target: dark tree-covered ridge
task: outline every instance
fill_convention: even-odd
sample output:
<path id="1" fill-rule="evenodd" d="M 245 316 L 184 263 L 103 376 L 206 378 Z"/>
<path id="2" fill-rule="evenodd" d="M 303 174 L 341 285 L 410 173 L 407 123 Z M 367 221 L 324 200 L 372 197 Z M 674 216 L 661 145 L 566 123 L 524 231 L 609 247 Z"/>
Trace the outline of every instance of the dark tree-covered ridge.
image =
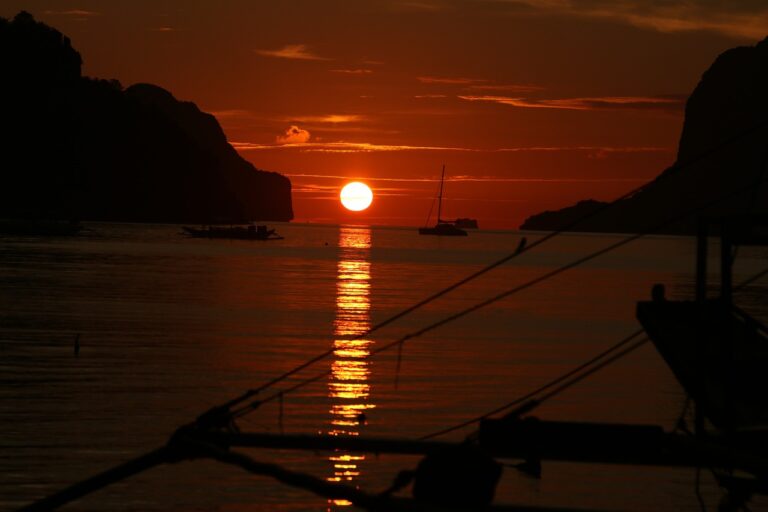
<path id="1" fill-rule="evenodd" d="M 12 20 L 0 19 L 0 216 L 151 222 L 236 222 L 250 220 L 292 220 L 291 182 L 280 174 L 258 170 L 237 154 L 213 116 L 200 111 L 194 103 L 177 101 L 170 92 L 151 84 L 137 84 L 125 89 L 115 80 L 102 80 L 81 76 L 81 57 L 64 34 L 38 21 L 23 11 Z"/>
<path id="2" fill-rule="evenodd" d="M 696 215 L 686 215 L 694 210 L 697 214 L 716 217 L 737 214 L 768 214 L 768 37 L 757 45 L 730 49 L 721 54 L 704 74 L 686 103 L 685 120 L 675 164 L 660 175 L 642 191 L 579 223 L 574 230 L 605 232 L 644 232 L 671 219 L 680 219 L 666 225 L 662 231 L 669 233 L 694 234 L 696 229 Z M 577 204 L 557 211 L 548 211 L 529 217 L 520 228 L 536 230 L 556 230 L 599 209 L 606 204 L 596 201 L 582 201 Z"/>

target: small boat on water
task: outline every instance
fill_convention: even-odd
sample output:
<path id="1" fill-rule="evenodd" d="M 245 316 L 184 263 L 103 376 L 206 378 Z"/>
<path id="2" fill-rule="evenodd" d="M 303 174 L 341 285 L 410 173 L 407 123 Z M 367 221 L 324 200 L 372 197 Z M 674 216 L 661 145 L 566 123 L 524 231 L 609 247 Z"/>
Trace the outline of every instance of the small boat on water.
<path id="1" fill-rule="evenodd" d="M 419 228 L 419 235 L 425 235 L 448 236 L 468 236 L 467 232 L 457 226 L 455 222 L 445 221 L 441 219 L 442 207 L 443 186 L 444 184 L 445 166 L 443 164 L 438 200 L 437 224 L 433 227 L 425 227 Z"/>
<path id="2" fill-rule="evenodd" d="M 246 226 L 209 226 L 202 228 L 194 228 L 183 225 L 183 230 L 186 235 L 196 238 L 211 238 L 232 239 L 255 240 L 282 240 L 284 237 L 278 235 L 274 229 L 269 229 L 264 225 L 255 225 L 251 224 Z"/>
<path id="3" fill-rule="evenodd" d="M 433 227 L 427 227 L 419 228 L 419 234 L 424 235 L 451 236 L 468 236 L 467 232 L 450 223 L 440 222 Z"/>

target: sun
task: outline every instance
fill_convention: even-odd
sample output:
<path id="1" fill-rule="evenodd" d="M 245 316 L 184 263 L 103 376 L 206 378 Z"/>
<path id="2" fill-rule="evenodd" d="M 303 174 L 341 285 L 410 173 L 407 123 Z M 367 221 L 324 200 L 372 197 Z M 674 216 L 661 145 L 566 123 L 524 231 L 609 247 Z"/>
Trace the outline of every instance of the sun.
<path id="1" fill-rule="evenodd" d="M 340 199 L 343 206 L 349 210 L 354 211 L 361 211 L 367 209 L 373 201 L 373 193 L 369 186 L 361 182 L 352 182 L 345 185 L 340 192 Z"/>

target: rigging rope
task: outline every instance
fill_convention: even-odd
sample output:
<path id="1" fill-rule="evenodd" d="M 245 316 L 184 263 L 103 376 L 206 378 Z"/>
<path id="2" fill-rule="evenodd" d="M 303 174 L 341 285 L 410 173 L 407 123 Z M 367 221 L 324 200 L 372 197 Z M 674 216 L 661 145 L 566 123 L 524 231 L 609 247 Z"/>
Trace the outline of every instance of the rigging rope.
<path id="1" fill-rule="evenodd" d="M 425 222 L 424 226 L 428 226 L 430 218 L 431 218 L 431 214 L 434 208 L 435 200 L 434 198 L 433 198 L 427 218 L 425 221 Z"/>
<path id="2" fill-rule="evenodd" d="M 592 260 L 649 234 L 659 231 L 665 227 L 713 206 L 722 201 L 745 191 L 749 187 L 741 187 L 725 195 L 701 205 L 680 215 L 670 218 L 646 231 L 629 236 L 605 247 L 548 272 L 517 286 L 482 301 L 420 329 L 371 351 L 370 357 L 415 338 L 485 307 L 538 284 L 569 270 Z M 269 402 L 277 398 L 278 392 L 262 400 L 257 401 L 233 411 L 233 417 L 238 417 L 257 408 L 261 404 Z M 332 370 L 327 370 L 315 376 L 299 382 L 286 390 L 280 391 L 286 393 L 295 391 L 330 374 Z M 305 363 L 300 367 L 305 368 L 309 365 Z M 330 349 L 327 353 L 332 353 L 334 349 Z M 312 359 L 317 361 L 319 356 Z"/>
<path id="3" fill-rule="evenodd" d="M 645 329 L 641 329 L 629 335 L 620 341 L 587 361 L 536 389 L 503 405 L 471 419 L 433 433 L 420 437 L 419 440 L 428 440 L 463 428 L 530 400 L 553 386 L 558 384 L 592 365 L 633 340 L 643 333 Z M 628 354 L 649 340 L 648 336 L 644 338 L 609 359 L 602 362 L 598 365 L 540 398 L 535 400 L 537 405 L 561 392 L 602 368 Z M 743 281 L 734 287 L 734 291 L 740 290 L 753 283 L 762 277 L 768 274 L 768 267 L 762 271 Z M 691 398 L 687 396 L 685 409 L 687 409 L 687 402 Z"/>
<path id="4" fill-rule="evenodd" d="M 737 286 L 734 290 L 738 290 L 754 282 L 767 275 L 768 275 L 768 267 L 762 271 L 754 275 L 750 278 L 744 281 Z"/>
<path id="5" fill-rule="evenodd" d="M 710 149 L 697 155 L 689 160 L 675 165 L 653 180 L 627 192 L 613 201 L 602 205 L 598 208 L 568 223 L 564 226 L 523 247 L 519 247 L 513 252 L 471 274 L 375 325 L 366 331 L 358 335 L 353 339 L 361 339 L 369 336 L 380 329 L 400 319 L 508 262 L 516 257 L 541 245 L 564 232 L 572 230 L 585 221 L 602 213 L 621 201 L 635 195 L 651 185 L 664 180 L 732 145 L 750 134 L 768 126 L 768 120 L 757 124 L 727 139 Z M 256 388 L 248 390 L 239 396 L 219 406 L 223 408 L 231 408 L 249 399 L 263 391 L 307 368 L 333 354 L 335 349 L 331 348 L 321 353 L 290 370 L 270 380 Z M 695 209 L 688 214 L 672 220 L 645 233 L 650 233 L 709 206 L 709 204 L 699 209 Z M 627 243 L 639 237 L 635 235 Z M 313 383 L 319 377 L 310 379 Z M 244 408 L 254 408 L 248 405 Z"/>
<path id="6" fill-rule="evenodd" d="M 483 414 L 450 427 L 432 433 L 419 438 L 419 440 L 428 440 L 460 429 L 475 423 L 511 408 L 531 399 L 550 388 L 560 383 L 607 356 L 641 335 L 644 331 L 641 329 L 631 334 L 609 348 L 569 371 L 554 379 L 534 390 L 507 403 Z"/>

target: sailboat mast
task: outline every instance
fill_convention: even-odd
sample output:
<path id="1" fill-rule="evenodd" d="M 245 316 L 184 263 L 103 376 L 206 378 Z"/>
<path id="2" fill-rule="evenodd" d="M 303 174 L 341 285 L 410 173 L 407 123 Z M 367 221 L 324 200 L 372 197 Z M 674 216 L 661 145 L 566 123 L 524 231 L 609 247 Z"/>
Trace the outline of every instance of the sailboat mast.
<path id="1" fill-rule="evenodd" d="M 441 208 L 443 192 L 443 188 L 445 168 L 445 164 L 443 164 L 442 169 L 440 188 L 438 200 L 438 207 L 437 220 L 438 224 L 441 223 Z"/>

